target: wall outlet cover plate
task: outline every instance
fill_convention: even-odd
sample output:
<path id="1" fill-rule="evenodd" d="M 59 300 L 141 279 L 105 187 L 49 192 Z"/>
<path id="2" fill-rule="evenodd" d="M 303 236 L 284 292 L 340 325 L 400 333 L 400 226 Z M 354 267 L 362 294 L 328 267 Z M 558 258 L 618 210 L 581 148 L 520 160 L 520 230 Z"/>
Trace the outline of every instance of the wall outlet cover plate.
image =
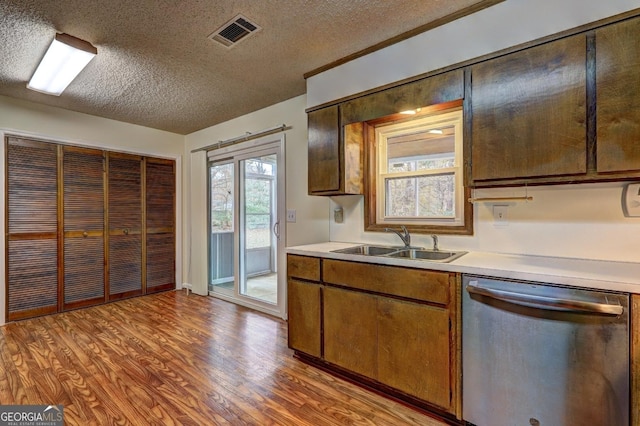
<path id="1" fill-rule="evenodd" d="M 640 217 L 640 183 L 630 183 L 624 188 L 622 196 L 622 204 L 624 215 L 627 217 Z"/>

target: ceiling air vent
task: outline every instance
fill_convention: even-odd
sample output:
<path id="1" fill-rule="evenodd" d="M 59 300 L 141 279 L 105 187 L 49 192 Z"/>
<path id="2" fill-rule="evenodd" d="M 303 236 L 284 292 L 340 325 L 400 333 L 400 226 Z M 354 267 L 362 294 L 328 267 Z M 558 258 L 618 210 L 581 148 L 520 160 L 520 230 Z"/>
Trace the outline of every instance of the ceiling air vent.
<path id="1" fill-rule="evenodd" d="M 262 28 L 257 25 L 244 16 L 242 15 L 238 15 L 209 36 L 209 38 L 221 44 L 227 48 L 232 48 L 241 41 L 246 39 L 253 34 L 260 31 Z"/>

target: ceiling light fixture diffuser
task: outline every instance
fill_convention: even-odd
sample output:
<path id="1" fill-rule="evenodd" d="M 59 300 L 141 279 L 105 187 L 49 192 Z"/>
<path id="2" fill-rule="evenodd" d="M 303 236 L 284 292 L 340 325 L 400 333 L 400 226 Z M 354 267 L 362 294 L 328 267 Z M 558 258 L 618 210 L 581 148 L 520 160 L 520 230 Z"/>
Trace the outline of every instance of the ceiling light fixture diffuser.
<path id="1" fill-rule="evenodd" d="M 90 43 L 67 34 L 56 34 L 56 35 L 28 84 L 26 87 L 32 90 L 52 95 L 59 96 L 85 67 L 97 54 L 97 49 Z"/>

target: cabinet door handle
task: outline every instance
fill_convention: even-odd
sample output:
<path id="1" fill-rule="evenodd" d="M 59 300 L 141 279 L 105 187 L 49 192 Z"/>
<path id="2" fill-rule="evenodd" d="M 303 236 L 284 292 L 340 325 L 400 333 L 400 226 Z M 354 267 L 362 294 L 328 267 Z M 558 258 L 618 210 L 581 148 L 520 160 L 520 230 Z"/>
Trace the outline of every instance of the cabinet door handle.
<path id="1" fill-rule="evenodd" d="M 123 231 L 124 235 L 128 235 L 129 233 L 129 229 L 124 229 Z"/>
<path id="2" fill-rule="evenodd" d="M 84 233 L 82 234 L 84 238 L 87 238 L 88 236 L 88 232 L 84 231 L 86 232 L 82 232 Z"/>

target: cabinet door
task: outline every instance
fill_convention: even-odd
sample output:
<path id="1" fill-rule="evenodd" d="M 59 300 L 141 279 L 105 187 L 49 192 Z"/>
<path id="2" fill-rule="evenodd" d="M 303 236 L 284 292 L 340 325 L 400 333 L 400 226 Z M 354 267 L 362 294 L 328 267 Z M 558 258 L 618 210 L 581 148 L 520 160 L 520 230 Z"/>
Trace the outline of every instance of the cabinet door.
<path id="1" fill-rule="evenodd" d="M 596 31 L 596 82 L 597 112 L 597 172 L 640 171 L 640 48 L 640 17 L 601 28 Z"/>
<path id="2" fill-rule="evenodd" d="M 308 188 L 310 194 L 328 192 L 339 192 L 341 188 L 341 173 L 343 165 L 340 159 L 342 154 L 338 113 L 338 106 L 336 105 L 308 113 Z"/>
<path id="3" fill-rule="evenodd" d="M 321 288 L 320 284 L 311 283 L 300 281 L 293 279 L 289 279 L 287 296 L 288 300 L 288 343 L 290 348 L 320 358 L 321 356 Z"/>
<path id="4" fill-rule="evenodd" d="M 329 362 L 372 379 L 376 379 L 377 373 L 377 348 L 376 303 L 377 297 L 368 294 L 328 287 L 323 290 L 324 302 L 324 359 Z"/>
<path id="5" fill-rule="evenodd" d="M 150 293 L 175 288 L 175 180 L 174 161 L 161 159 L 146 158 L 145 176 L 146 188 L 146 265 L 146 293 Z"/>
<path id="6" fill-rule="evenodd" d="M 378 298 L 378 381 L 447 410 L 452 411 L 451 377 L 452 359 L 450 347 L 449 312 L 445 309 L 387 298 Z"/>
<path id="7" fill-rule="evenodd" d="M 472 66 L 472 176 L 474 181 L 586 174 L 586 35 L 578 35 L 531 48 Z"/>
<path id="8" fill-rule="evenodd" d="M 142 183 L 141 178 L 142 166 L 142 160 L 140 156 L 123 154 L 109 153 L 108 170 L 108 205 L 109 209 L 108 221 L 109 237 L 108 266 L 109 300 L 141 294 L 142 290 Z"/>
<path id="9" fill-rule="evenodd" d="M 394 87 L 344 102 L 340 106 L 340 119 L 342 125 L 358 122 L 373 120 L 403 111 L 412 110 L 462 99 L 464 98 L 464 76 L 462 68 L 436 75 L 413 82 Z"/>
<path id="10" fill-rule="evenodd" d="M 105 198 L 104 185 L 104 151 L 72 147 L 63 147 L 63 167 L 64 253 L 63 310 L 103 303 L 105 300 L 105 283 L 104 218 Z"/>
<path id="11" fill-rule="evenodd" d="M 58 311 L 58 294 L 57 183 L 57 145 L 9 137 L 6 144 L 7 163 L 7 229 L 6 249 L 7 257 L 7 320 L 12 321 Z"/>

